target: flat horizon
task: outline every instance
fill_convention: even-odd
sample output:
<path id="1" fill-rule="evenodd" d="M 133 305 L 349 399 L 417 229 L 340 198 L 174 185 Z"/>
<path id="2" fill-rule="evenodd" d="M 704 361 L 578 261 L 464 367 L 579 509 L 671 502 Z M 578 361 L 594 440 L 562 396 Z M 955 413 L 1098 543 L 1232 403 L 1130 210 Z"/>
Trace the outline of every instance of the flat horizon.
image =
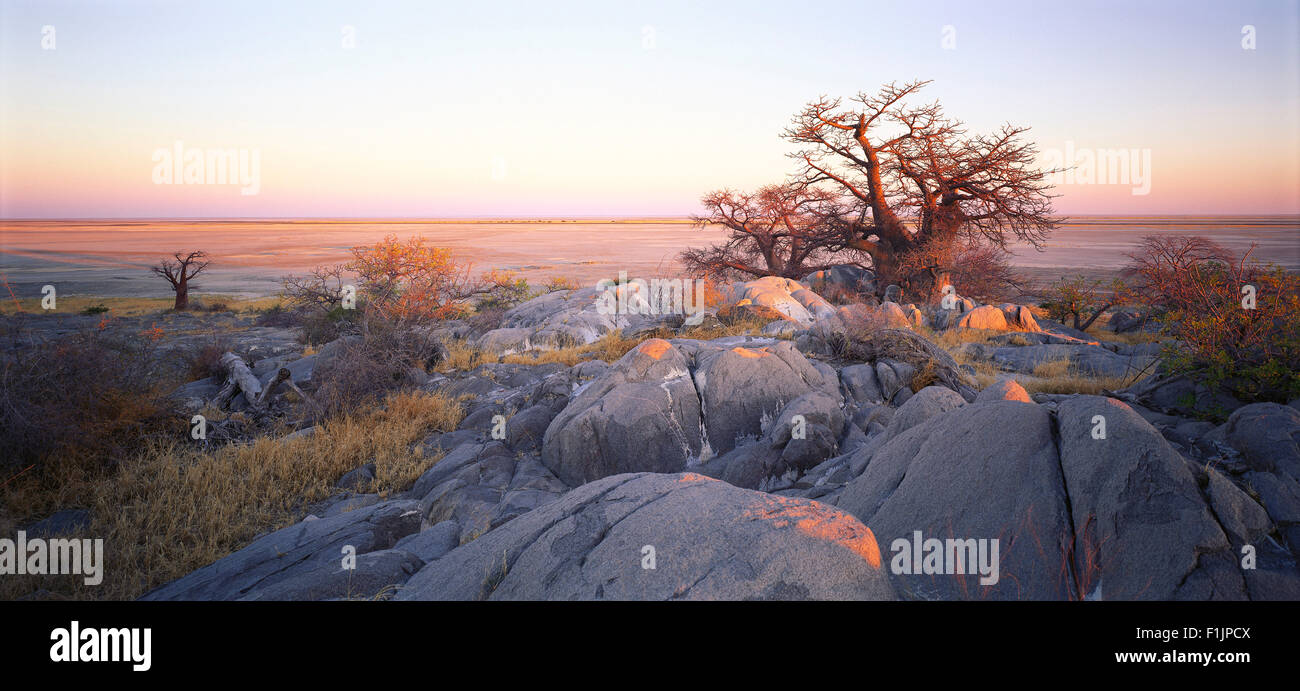
<path id="1" fill-rule="evenodd" d="M 0 217 L 0 223 L 33 222 L 208 222 L 220 223 L 273 221 L 278 222 L 306 221 L 319 223 L 328 221 L 382 223 L 465 223 L 478 221 L 492 223 L 539 223 L 578 220 L 591 221 L 640 222 L 691 222 L 691 214 L 673 215 L 651 214 L 610 214 L 588 215 L 579 214 L 539 215 L 512 214 L 508 215 L 424 216 L 303 216 L 299 215 L 281 216 L 166 216 L 114 217 L 102 216 L 80 217 Z M 1053 215 L 1055 219 L 1062 221 L 1081 219 L 1266 219 L 1293 220 L 1300 219 L 1300 213 L 1273 213 L 1173 214 L 1099 213 Z"/>

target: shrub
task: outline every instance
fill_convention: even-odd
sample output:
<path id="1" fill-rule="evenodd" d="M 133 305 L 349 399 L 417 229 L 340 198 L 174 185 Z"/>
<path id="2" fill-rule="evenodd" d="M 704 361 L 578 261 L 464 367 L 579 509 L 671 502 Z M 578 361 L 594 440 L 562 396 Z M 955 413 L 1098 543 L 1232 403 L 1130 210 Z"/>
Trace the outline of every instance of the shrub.
<path id="1" fill-rule="evenodd" d="M 360 317 L 360 309 L 347 310 L 340 307 L 336 307 L 328 311 L 314 311 L 301 318 L 302 333 L 299 340 L 305 344 L 316 345 L 330 342 L 355 331 L 357 321 Z"/>
<path id="2" fill-rule="evenodd" d="M 482 333 L 501 327 L 507 309 L 503 307 L 485 307 L 480 305 L 473 315 L 468 319 L 468 323 L 475 332 Z"/>
<path id="3" fill-rule="evenodd" d="M 564 290 L 577 290 L 580 286 L 578 282 L 570 277 L 562 276 L 550 277 L 543 286 L 543 291 L 546 293 L 556 292 Z"/>
<path id="4" fill-rule="evenodd" d="M 1284 403 L 1300 396 L 1300 276 L 1288 273 L 1278 267 L 1251 270 L 1239 274 L 1225 265 L 1204 268 L 1189 275 L 1188 281 L 1200 284 L 1203 299 L 1169 310 L 1162 318 L 1168 331 L 1183 344 L 1165 349 L 1165 365 L 1172 373 L 1190 373 L 1214 389 L 1224 390 L 1242 401 L 1270 401 Z M 1247 285 L 1255 287 L 1255 308 L 1243 309 L 1241 289 Z"/>
<path id="5" fill-rule="evenodd" d="M 89 306 L 82 310 L 81 314 L 86 315 L 94 315 L 106 313 L 110 311 L 110 308 L 102 304 L 100 304 Z"/>
<path id="6" fill-rule="evenodd" d="M 987 303 L 1009 300 L 1019 293 L 1023 283 L 1010 264 L 1008 252 L 999 245 L 983 240 L 963 241 L 955 238 L 947 241 L 933 241 L 899 254 L 897 267 L 894 273 L 902 276 L 927 277 L 918 281 L 901 281 L 905 302 L 926 301 L 928 294 L 919 288 L 933 283 L 940 292 L 945 282 L 951 284 L 959 295 Z M 878 284 L 883 278 L 877 277 Z"/>
<path id="7" fill-rule="evenodd" d="M 1126 291 L 1124 284 L 1117 279 L 1110 284 L 1108 293 L 1103 287 L 1103 282 L 1098 279 L 1090 280 L 1081 274 L 1072 279 L 1063 277 L 1048 289 L 1047 298 L 1040 304 L 1051 319 L 1064 323 L 1071 319 L 1074 329 L 1085 331 L 1105 312 L 1124 298 Z"/>
<path id="8" fill-rule="evenodd" d="M 483 273 L 483 281 L 488 284 L 487 295 L 479 301 L 476 307 L 476 311 L 491 311 L 498 310 L 503 312 L 529 299 L 534 294 L 526 279 L 516 277 L 511 271 L 494 271 Z"/>
<path id="9" fill-rule="evenodd" d="M 437 363 L 446 357 L 446 348 L 424 329 L 410 328 L 401 322 L 372 319 L 366 332 L 338 341 L 327 358 L 322 351 L 312 378 L 319 383 L 315 399 L 326 415 L 336 415 L 360 406 L 374 403 L 390 393 L 418 385 L 424 373 L 432 370 Z"/>
<path id="10" fill-rule="evenodd" d="M 303 322 L 303 318 L 300 312 L 286 309 L 279 302 L 270 307 L 259 311 L 253 322 L 258 326 L 271 327 L 289 327 L 300 326 Z"/>
<path id="11" fill-rule="evenodd" d="M 225 374 L 221 361 L 222 356 L 232 348 L 232 342 L 230 338 L 219 334 L 213 334 L 205 341 L 195 346 L 189 353 L 187 373 L 188 377 L 191 381 L 216 376 L 220 377 Z"/>
<path id="12" fill-rule="evenodd" d="M 346 291 L 343 264 L 333 266 L 318 266 L 305 276 L 287 275 L 281 278 L 282 296 L 288 302 L 291 309 L 300 311 L 313 310 L 328 312 L 342 307 Z"/>
<path id="13" fill-rule="evenodd" d="M 1164 367 L 1172 373 L 1186 373 L 1215 390 L 1225 391 L 1240 400 L 1285 402 L 1300 396 L 1300 277 L 1275 266 L 1247 264 L 1249 252 L 1236 258 L 1205 238 L 1146 236 L 1126 272 L 1136 278 L 1146 304 L 1161 311 L 1166 330 L 1181 343 L 1165 349 Z"/>
<path id="14" fill-rule="evenodd" d="M 457 263 L 449 249 L 430 245 L 421 237 L 413 237 L 404 242 L 391 235 L 372 246 L 358 246 L 350 249 L 354 259 L 346 265 L 346 269 L 358 275 L 360 293 L 367 299 L 367 309 L 373 310 L 378 318 L 417 321 L 455 318 L 468 313 L 467 300 L 479 291 L 471 279 L 469 266 Z"/>
<path id="15" fill-rule="evenodd" d="M 179 381 L 181 368 L 157 356 L 157 341 L 148 330 L 143 338 L 118 338 L 94 329 L 52 341 L 11 350 L 0 356 L 0 464 L 41 465 L 57 457 L 68 464 L 90 472 L 113 466 L 143 439 L 165 432 L 169 413 L 164 397 Z"/>

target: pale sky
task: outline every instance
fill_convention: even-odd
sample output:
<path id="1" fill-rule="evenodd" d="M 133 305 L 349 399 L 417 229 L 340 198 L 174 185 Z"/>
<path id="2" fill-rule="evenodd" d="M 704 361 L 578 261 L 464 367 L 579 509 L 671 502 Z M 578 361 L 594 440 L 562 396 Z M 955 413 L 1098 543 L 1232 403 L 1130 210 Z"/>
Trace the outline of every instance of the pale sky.
<path id="1" fill-rule="evenodd" d="M 1150 152 L 1149 194 L 1133 195 L 1133 184 L 1062 184 L 1057 209 L 1070 214 L 1300 214 L 1300 0 L 1213 2 L 853 2 L 849 3 L 723 2 L 22 2 L 0 0 L 0 216 L 11 218 L 164 217 L 381 217 L 685 215 L 697 212 L 699 196 L 718 187 L 749 188 L 780 180 L 793 170 L 779 133 L 803 103 L 820 95 L 848 96 L 892 80 L 934 79 L 925 93 L 978 132 L 1009 122 L 1032 126 L 1030 137 L 1046 150 L 1124 149 Z M 187 150 L 236 149 L 259 153 L 258 194 L 244 196 L 237 185 L 155 185 L 155 150 L 172 150 L 179 140 Z"/>

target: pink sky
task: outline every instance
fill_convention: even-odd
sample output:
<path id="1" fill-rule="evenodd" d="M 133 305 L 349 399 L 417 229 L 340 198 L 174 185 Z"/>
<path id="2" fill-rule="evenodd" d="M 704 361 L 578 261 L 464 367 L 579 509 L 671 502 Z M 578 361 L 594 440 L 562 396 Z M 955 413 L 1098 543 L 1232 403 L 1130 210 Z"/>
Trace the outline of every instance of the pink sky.
<path id="1" fill-rule="evenodd" d="M 446 8 L 423 3 L 360 7 L 353 3 L 223 3 L 219 6 L 47 4 L 3 0 L 0 14 L 0 217 L 259 217 L 680 216 L 695 213 L 700 195 L 719 187 L 750 188 L 781 180 L 791 169 L 779 132 L 804 102 L 821 94 L 848 95 L 897 79 L 934 78 L 927 92 L 975 131 L 990 131 L 1006 121 L 1033 126 L 1029 136 L 1045 151 L 1128 149 L 1149 156 L 1149 193 L 1134 195 L 1132 184 L 1062 184 L 1056 209 L 1065 214 L 1300 214 L 1300 84 L 1296 3 L 1102 5 L 1083 3 L 1060 8 L 1004 1 L 995 13 L 960 3 L 936 2 L 918 22 L 909 2 L 845 9 L 835 17 L 793 16 L 778 3 L 667 4 L 653 9 L 617 8 L 601 3 Z M 241 195 L 239 185 L 156 185 L 154 152 L 182 141 L 187 148 L 256 151 L 260 158 L 257 194 Z"/>

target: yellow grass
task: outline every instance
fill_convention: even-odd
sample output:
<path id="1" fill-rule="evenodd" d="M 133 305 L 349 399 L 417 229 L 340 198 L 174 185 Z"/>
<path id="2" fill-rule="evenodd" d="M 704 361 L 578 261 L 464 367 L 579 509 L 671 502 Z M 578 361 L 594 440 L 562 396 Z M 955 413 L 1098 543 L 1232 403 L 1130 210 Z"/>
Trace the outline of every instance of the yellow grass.
<path id="1" fill-rule="evenodd" d="M 88 587 L 76 576 L 48 577 L 8 576 L 0 579 L 0 599 L 11 599 L 41 587 L 74 598 L 130 599 L 241 548 L 260 535 L 301 520 L 309 504 L 329 497 L 340 475 L 369 461 L 376 464 L 376 480 L 365 490 L 383 495 L 406 488 L 438 459 L 424 457 L 414 443 L 435 430 L 451 431 L 463 415 L 457 401 L 440 394 L 416 392 L 392 395 L 381 408 L 356 412 L 322 424 L 314 435 L 293 439 L 262 437 L 247 445 L 223 447 L 210 453 L 180 441 L 150 443 L 113 473 L 47 491 L 34 479 L 12 483 L 0 493 L 4 506 L 43 507 L 45 512 L 70 505 L 90 507 L 94 521 L 85 537 L 104 538 L 104 583 Z M 0 534 L 13 535 L 16 529 L 14 516 L 0 516 Z"/>
<path id="2" fill-rule="evenodd" d="M 1030 393 L 1063 394 L 1081 394 L 1096 395 L 1101 394 L 1105 391 L 1113 391 L 1124 388 L 1131 383 L 1129 379 L 1124 377 L 1093 377 L 1077 374 L 1065 374 L 1052 378 L 1043 378 L 1033 377 L 1029 378 L 1017 377 L 1017 381 Z"/>
<path id="3" fill-rule="evenodd" d="M 1069 394 L 1077 393 L 1094 395 L 1124 388 L 1132 383 L 1131 377 L 1094 377 L 1079 372 L 1067 358 L 1038 364 L 1031 375 L 1010 375 L 1030 393 Z M 949 351 L 959 365 L 968 365 L 975 370 L 974 378 L 979 389 L 983 389 L 1009 374 L 995 367 L 991 362 L 973 358 L 958 347 L 964 343 L 981 343 L 1000 332 L 977 332 L 970 330 L 955 330 L 936 334 L 933 338 Z"/>
<path id="4" fill-rule="evenodd" d="M 1069 394 L 1088 394 L 1093 395 L 1124 388 L 1130 384 L 1132 377 L 1102 377 L 1090 376 L 1079 372 L 1069 359 L 1060 359 L 1055 361 L 1043 362 L 1034 368 L 1033 376 L 1016 378 L 1029 393 Z"/>
<path id="5" fill-rule="evenodd" d="M 1004 335 L 1005 331 L 977 329 L 955 328 L 937 331 L 927 327 L 912 327 L 914 331 L 947 350 L 951 351 L 962 344 L 971 343 L 982 344 L 997 336 Z"/>
<path id="6" fill-rule="evenodd" d="M 1136 331 L 1117 333 L 1102 329 L 1095 324 L 1085 333 L 1100 341 L 1104 341 L 1131 345 L 1156 342 L 1169 338 L 1160 334 Z"/>
<path id="7" fill-rule="evenodd" d="M 87 308 L 102 306 L 110 309 L 103 316 L 135 316 L 160 313 L 171 309 L 175 299 L 168 297 L 95 297 L 71 295 L 56 297 L 57 310 L 44 310 L 41 297 L 21 298 L 15 302 L 6 292 L 0 292 L 0 314 L 11 315 L 19 311 L 36 315 L 67 314 L 79 314 Z M 261 297 L 255 298 L 215 295 L 190 294 L 191 304 L 208 306 L 224 302 L 233 312 L 248 313 L 270 308 L 281 301 L 276 297 Z"/>
<path id="8" fill-rule="evenodd" d="M 1052 379 L 1069 375 L 1075 370 L 1069 358 L 1060 359 L 1041 363 L 1034 367 L 1033 376 L 1040 378 Z"/>

